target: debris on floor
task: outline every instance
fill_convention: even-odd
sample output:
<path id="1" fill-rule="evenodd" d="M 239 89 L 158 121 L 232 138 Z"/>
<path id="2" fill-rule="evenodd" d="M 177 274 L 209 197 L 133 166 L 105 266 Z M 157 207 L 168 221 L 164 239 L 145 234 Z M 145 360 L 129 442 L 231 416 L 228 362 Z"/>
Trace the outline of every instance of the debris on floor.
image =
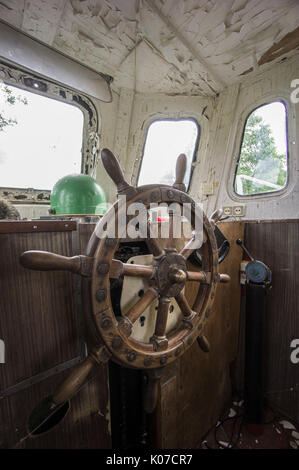
<path id="1" fill-rule="evenodd" d="M 199 444 L 198 448 L 203 449 L 299 449 L 299 425 L 269 408 L 265 410 L 264 424 L 257 426 L 251 426 L 244 422 L 243 409 L 243 401 L 233 401 L 232 405 L 219 419 L 215 426 L 207 433 Z"/>

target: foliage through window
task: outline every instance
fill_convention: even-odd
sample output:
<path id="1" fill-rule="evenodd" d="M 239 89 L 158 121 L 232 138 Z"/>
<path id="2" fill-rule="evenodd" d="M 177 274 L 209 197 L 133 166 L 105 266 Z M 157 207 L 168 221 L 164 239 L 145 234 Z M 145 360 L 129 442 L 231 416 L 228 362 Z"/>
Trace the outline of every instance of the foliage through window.
<path id="1" fill-rule="evenodd" d="M 175 120 L 170 119 L 166 120 L 158 120 L 153 122 L 149 127 L 145 143 L 143 157 L 138 179 L 138 185 L 153 184 L 157 183 L 161 184 L 172 185 L 175 180 L 175 172 L 176 160 L 181 153 L 186 154 L 187 160 L 187 168 L 184 182 L 187 189 L 191 178 L 192 170 L 192 166 L 197 148 L 200 130 L 198 124 L 192 119 L 185 119 Z"/>
<path id="2" fill-rule="evenodd" d="M 281 102 L 273 102 L 262 106 L 253 111 L 248 117 L 245 125 L 239 160 L 235 177 L 234 186 L 235 192 L 239 195 L 243 196 L 266 193 L 281 190 L 286 186 L 287 180 L 287 142 L 286 119 L 286 110 L 285 105 Z"/>
<path id="3" fill-rule="evenodd" d="M 82 147 L 84 116 L 81 110 L 77 107 L 60 101 L 9 85 L 1 84 L 0 89 L 0 186 L 8 188 L 30 188 L 46 190 L 51 190 L 58 179 L 68 174 L 81 172 L 82 156 Z"/>

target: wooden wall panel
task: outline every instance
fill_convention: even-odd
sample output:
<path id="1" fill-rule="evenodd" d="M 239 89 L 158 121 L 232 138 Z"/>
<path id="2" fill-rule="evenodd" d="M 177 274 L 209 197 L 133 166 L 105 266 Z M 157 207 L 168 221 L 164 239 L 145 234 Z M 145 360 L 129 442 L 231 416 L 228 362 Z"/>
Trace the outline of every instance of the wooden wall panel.
<path id="1" fill-rule="evenodd" d="M 29 436 L 27 426 L 29 416 L 33 408 L 46 396 L 53 393 L 59 383 L 68 375 L 70 371 L 65 371 L 29 388 L 0 401 L 0 448 L 5 449 L 67 449 L 110 448 L 110 437 L 108 431 L 108 422 L 106 418 L 107 412 L 108 390 L 101 378 L 106 376 L 106 366 L 100 366 L 97 374 L 86 383 L 71 401 L 69 410 L 63 421 L 46 433 L 36 436 Z"/>
<path id="2" fill-rule="evenodd" d="M 1 287 L 0 306 L 0 332 L 6 348 L 6 364 L 0 368 L 0 390 L 7 388 L 26 378 L 37 374 L 56 365 L 79 355 L 79 347 L 76 334 L 77 322 L 74 305 L 73 280 L 71 273 L 59 272 L 46 272 L 32 271 L 24 268 L 20 265 L 19 258 L 22 252 L 32 249 L 50 251 L 71 256 L 71 232 L 39 233 L 0 234 L 0 257 L 1 261 L 0 282 Z"/>
<path id="3" fill-rule="evenodd" d="M 212 312 L 208 320 L 205 332 L 211 346 L 211 351 L 207 353 L 202 352 L 196 343 L 174 364 L 165 369 L 161 380 L 159 404 L 155 414 L 156 428 L 156 446 L 162 448 L 192 448 L 196 446 L 201 438 L 216 422 L 223 408 L 229 401 L 231 393 L 230 367 L 236 356 L 238 343 L 240 300 L 239 268 L 242 257 L 242 252 L 235 242 L 237 238 L 243 237 L 244 229 L 244 224 L 239 222 L 219 223 L 220 228 L 231 244 L 230 253 L 220 266 L 220 272 L 227 273 L 231 276 L 231 283 L 218 285 Z M 189 290 L 188 297 L 193 295 Z"/>
<path id="4" fill-rule="evenodd" d="M 42 398 L 50 394 L 70 371 L 85 355 L 86 331 L 84 306 L 81 300 L 81 276 L 63 272 L 41 272 L 24 269 L 19 262 L 19 256 L 23 251 L 32 249 L 49 251 L 68 256 L 84 252 L 89 236 L 89 227 L 83 229 L 82 233 L 68 227 L 64 229 L 54 221 L 47 223 L 41 231 L 35 233 L 31 230 L 22 229 L 20 221 L 14 233 L 9 224 L 9 234 L 5 229 L 5 222 L 1 222 L 0 245 L 0 257 L 1 261 L 0 280 L 1 291 L 0 302 L 0 337 L 5 343 L 5 364 L 0 364 L 0 448 L 13 448 L 27 432 L 27 420 L 32 409 Z M 109 401 L 107 367 L 99 367 L 96 377 L 81 389 L 78 395 L 72 399 L 70 412 L 63 423 L 46 434 L 37 438 L 31 438 L 17 445 L 26 448 L 109 448 L 111 443 L 106 415 Z"/>
<path id="5" fill-rule="evenodd" d="M 81 224 L 78 226 L 79 238 L 79 249 L 81 254 L 85 254 L 88 242 L 93 232 L 96 225 L 97 224 L 91 223 L 87 224 Z"/>
<path id="6" fill-rule="evenodd" d="M 299 339 L 299 302 L 298 298 L 299 286 L 299 220 L 291 221 L 274 221 L 246 224 L 245 237 L 246 245 L 253 256 L 268 265 L 272 271 L 272 287 L 266 298 L 265 352 L 265 396 L 273 406 L 278 408 L 284 413 L 294 419 L 299 421 L 299 365 L 291 362 L 290 357 L 292 350 L 290 346 L 292 339 Z"/>

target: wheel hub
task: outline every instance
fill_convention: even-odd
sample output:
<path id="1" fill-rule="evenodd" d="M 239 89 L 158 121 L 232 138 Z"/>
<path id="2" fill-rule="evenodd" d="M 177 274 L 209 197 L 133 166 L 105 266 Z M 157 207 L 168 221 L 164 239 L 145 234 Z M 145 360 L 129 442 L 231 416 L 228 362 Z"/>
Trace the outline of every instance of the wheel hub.
<path id="1" fill-rule="evenodd" d="M 176 297 L 184 287 L 187 279 L 187 269 L 185 259 L 182 255 L 178 254 L 175 249 L 167 249 L 167 248 L 163 250 L 165 254 L 154 261 L 157 265 L 156 272 L 154 278 L 158 291 L 161 296 Z"/>

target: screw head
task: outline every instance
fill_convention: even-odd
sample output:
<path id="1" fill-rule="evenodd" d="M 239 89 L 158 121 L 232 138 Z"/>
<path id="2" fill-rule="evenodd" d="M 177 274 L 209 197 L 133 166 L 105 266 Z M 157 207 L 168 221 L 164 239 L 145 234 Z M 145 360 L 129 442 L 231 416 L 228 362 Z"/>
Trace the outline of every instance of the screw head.
<path id="1" fill-rule="evenodd" d="M 108 273 L 110 268 L 108 263 L 99 263 L 97 267 L 97 270 L 98 274 L 106 274 Z"/>
<path id="2" fill-rule="evenodd" d="M 157 201 L 159 198 L 159 192 L 157 191 L 153 191 L 150 195 L 150 200 L 153 202 Z"/>
<path id="3" fill-rule="evenodd" d="M 101 323 L 101 327 L 104 329 L 109 329 L 111 326 L 111 322 L 110 318 L 106 317 L 102 319 Z"/>
<path id="4" fill-rule="evenodd" d="M 133 351 L 131 352 L 127 355 L 127 358 L 129 362 L 133 362 L 136 358 L 136 353 Z"/>
<path id="5" fill-rule="evenodd" d="M 181 202 L 186 202 L 187 200 L 187 196 L 183 194 L 182 193 L 180 200 L 181 198 Z"/>
<path id="6" fill-rule="evenodd" d="M 103 302 L 106 298 L 106 289 L 98 289 L 96 292 L 96 300 L 99 302 Z"/>

